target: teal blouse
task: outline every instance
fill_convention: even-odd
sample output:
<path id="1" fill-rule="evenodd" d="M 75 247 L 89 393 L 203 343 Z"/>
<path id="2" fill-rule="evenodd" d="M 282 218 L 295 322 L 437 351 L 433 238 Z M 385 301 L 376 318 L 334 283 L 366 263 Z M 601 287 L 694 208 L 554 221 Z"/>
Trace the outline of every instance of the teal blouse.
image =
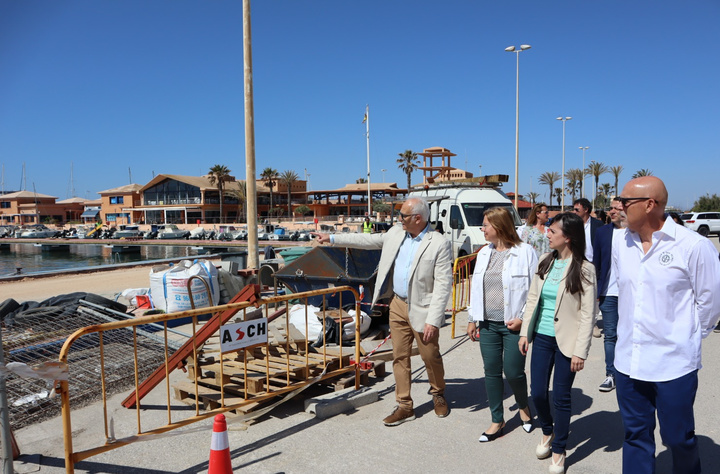
<path id="1" fill-rule="evenodd" d="M 551 337 L 555 337 L 554 322 L 556 302 L 558 292 L 564 271 L 570 259 L 564 260 L 555 260 L 549 272 L 545 278 L 539 301 L 540 318 L 538 318 L 538 324 L 536 332 Z"/>

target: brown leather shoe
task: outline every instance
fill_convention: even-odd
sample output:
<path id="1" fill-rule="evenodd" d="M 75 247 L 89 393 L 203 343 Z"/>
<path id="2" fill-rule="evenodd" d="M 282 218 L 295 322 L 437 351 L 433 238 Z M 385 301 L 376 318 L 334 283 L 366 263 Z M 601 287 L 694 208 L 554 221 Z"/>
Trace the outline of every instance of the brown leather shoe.
<path id="1" fill-rule="evenodd" d="M 411 421 L 415 419 L 414 409 L 406 409 L 399 406 L 396 406 L 392 414 L 385 418 L 382 422 L 387 426 L 396 426 L 408 421 Z"/>
<path id="2" fill-rule="evenodd" d="M 443 395 L 433 395 L 433 401 L 435 414 L 439 417 L 442 418 L 446 417 L 449 413 L 449 408 Z"/>

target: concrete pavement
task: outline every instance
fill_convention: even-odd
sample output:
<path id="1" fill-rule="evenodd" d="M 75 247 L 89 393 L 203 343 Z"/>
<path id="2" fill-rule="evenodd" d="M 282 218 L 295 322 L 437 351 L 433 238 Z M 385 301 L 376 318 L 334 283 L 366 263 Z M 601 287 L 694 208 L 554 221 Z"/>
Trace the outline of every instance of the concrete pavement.
<path id="1" fill-rule="evenodd" d="M 546 472 L 550 461 L 535 459 L 534 449 L 541 435 L 537 429 L 530 434 L 523 432 L 510 390 L 506 387 L 506 435 L 493 442 L 481 444 L 476 440 L 491 422 L 485 394 L 481 359 L 478 347 L 464 336 L 466 316 L 459 314 L 457 337 L 451 340 L 449 324 L 441 329 L 441 345 L 446 366 L 447 398 L 452 413 L 441 420 L 434 415 L 425 370 L 419 357 L 413 357 L 415 383 L 413 387 L 417 419 L 396 427 L 384 427 L 381 421 L 395 407 L 392 374 L 372 385 L 380 393 L 380 400 L 351 412 L 320 420 L 304 411 L 303 400 L 319 392 L 310 390 L 248 426 L 230 423 L 229 438 L 233 468 L 238 472 L 242 469 L 260 473 L 350 472 L 479 472 L 483 473 Z M 573 391 L 573 413 L 567 459 L 568 473 L 615 473 L 621 471 L 622 426 L 614 393 L 600 393 L 597 388 L 604 378 L 604 360 L 602 339 L 595 338 L 584 370 L 577 376 Z M 145 474 L 206 472 L 212 431 L 211 422 L 207 420 L 202 431 L 137 443 L 95 456 L 76 465 L 77 473 L 136 473 Z M 702 462 L 706 472 L 712 472 L 720 463 L 720 413 L 714 409 L 718 399 L 716 378 L 720 372 L 720 334 L 710 334 L 704 345 L 704 363 L 695 407 L 697 431 L 700 441 Z M 17 472 L 64 473 L 64 453 L 60 419 L 56 418 L 15 433 L 26 463 L 14 462 Z M 86 448 L 103 443 L 102 406 L 95 404 L 75 411 L 73 422 L 75 446 Z M 112 398 L 108 405 L 115 415 L 116 438 L 133 434 L 134 413 L 119 406 L 123 394 Z M 161 420 L 166 417 L 162 406 L 165 400 L 164 390 L 156 389 L 147 401 L 142 415 Z M 658 473 L 670 473 L 670 454 L 658 441 Z M 174 400 L 173 404 L 190 414 L 191 409 Z M 182 379 L 187 376 L 178 372 L 172 377 Z"/>

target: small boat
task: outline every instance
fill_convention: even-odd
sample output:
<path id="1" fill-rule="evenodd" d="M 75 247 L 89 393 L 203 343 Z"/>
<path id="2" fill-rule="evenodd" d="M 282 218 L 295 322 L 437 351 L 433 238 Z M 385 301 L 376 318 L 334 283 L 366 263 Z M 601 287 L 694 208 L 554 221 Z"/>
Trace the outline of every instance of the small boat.
<path id="1" fill-rule="evenodd" d="M 139 229 L 139 225 L 121 225 L 119 229 L 113 234 L 112 239 L 137 239 L 142 238 L 143 234 Z"/>
<path id="2" fill-rule="evenodd" d="M 51 229 L 42 224 L 33 225 L 27 226 L 25 230 L 20 233 L 19 238 L 31 238 L 35 239 L 42 238 L 49 238 L 57 236 L 59 233 L 59 231 Z"/>
<path id="3" fill-rule="evenodd" d="M 190 233 L 189 231 L 179 229 L 176 225 L 172 224 L 167 224 L 158 226 L 158 232 L 157 239 L 184 239 L 189 237 Z"/>

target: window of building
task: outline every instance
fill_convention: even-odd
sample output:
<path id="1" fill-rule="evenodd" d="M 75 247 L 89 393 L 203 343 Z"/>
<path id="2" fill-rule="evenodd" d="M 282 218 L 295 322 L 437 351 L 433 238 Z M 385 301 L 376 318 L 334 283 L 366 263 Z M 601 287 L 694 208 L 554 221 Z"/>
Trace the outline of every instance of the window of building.
<path id="1" fill-rule="evenodd" d="M 124 196 L 111 196 L 110 199 L 110 204 L 123 204 L 124 202 Z"/>
<path id="2" fill-rule="evenodd" d="M 4 201 L 0 202 L 0 208 L 4 209 L 8 209 L 11 207 L 11 203 L 8 201 Z"/>

